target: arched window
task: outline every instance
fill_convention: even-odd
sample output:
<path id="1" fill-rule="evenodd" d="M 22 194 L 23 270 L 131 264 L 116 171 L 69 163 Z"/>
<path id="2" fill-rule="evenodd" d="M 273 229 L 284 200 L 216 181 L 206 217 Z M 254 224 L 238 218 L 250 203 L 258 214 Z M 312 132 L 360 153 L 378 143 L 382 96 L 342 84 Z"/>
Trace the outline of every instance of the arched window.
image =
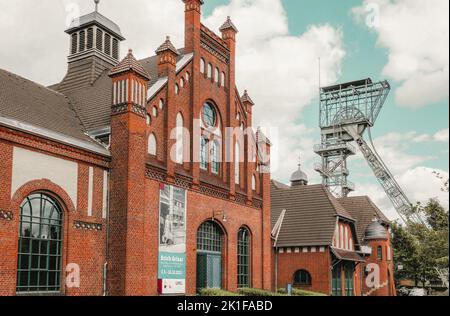
<path id="1" fill-rule="evenodd" d="M 204 74 L 205 72 L 205 60 L 202 58 L 201 57 L 200 64 L 200 72 Z"/>
<path id="2" fill-rule="evenodd" d="M 185 75 L 186 82 L 189 82 L 190 80 L 190 73 L 188 72 L 186 72 Z"/>
<path id="3" fill-rule="evenodd" d="M 221 154 L 219 142 L 216 140 L 212 142 L 211 147 L 211 172 L 214 174 L 218 175 L 220 172 L 220 152 Z"/>
<path id="4" fill-rule="evenodd" d="M 236 184 L 240 184 L 240 147 L 237 141 L 235 144 L 235 182 Z"/>
<path id="5" fill-rule="evenodd" d="M 256 191 L 256 177 L 254 174 L 252 177 L 252 190 L 255 191 Z"/>
<path id="6" fill-rule="evenodd" d="M 214 81 L 217 83 L 219 83 L 219 69 L 217 68 L 215 68 L 214 77 Z"/>
<path id="7" fill-rule="evenodd" d="M 146 122 L 147 126 L 150 126 L 151 124 L 151 117 L 148 113 L 146 116 Z"/>
<path id="8" fill-rule="evenodd" d="M 181 113 L 178 113 L 176 119 L 176 163 L 181 164 L 183 163 L 184 149 L 184 138 L 183 140 L 184 122 L 183 117 Z"/>
<path id="9" fill-rule="evenodd" d="M 377 256 L 378 260 L 383 260 L 383 250 L 382 246 L 378 246 L 377 249 Z"/>
<path id="10" fill-rule="evenodd" d="M 298 270 L 294 275 L 294 283 L 293 281 L 294 286 L 299 287 L 310 286 L 312 285 L 312 281 L 311 276 L 309 272 L 305 270 Z"/>
<path id="11" fill-rule="evenodd" d="M 63 212 L 57 201 L 47 195 L 38 193 L 31 195 L 25 199 L 20 208 L 20 224 L 17 275 L 17 285 L 16 289 L 18 293 L 31 292 L 59 292 L 61 284 L 62 246 L 63 216 Z"/>
<path id="12" fill-rule="evenodd" d="M 212 78 L 212 64 L 209 63 L 208 65 L 207 76 L 208 78 Z"/>
<path id="13" fill-rule="evenodd" d="M 199 228 L 197 232 L 197 289 L 210 288 L 222 288 L 222 255 L 223 231 L 216 222 L 209 221 L 202 224 Z"/>
<path id="14" fill-rule="evenodd" d="M 250 268 L 251 261 L 250 254 L 250 234 L 247 228 L 241 228 L 238 233 L 238 250 L 237 254 L 238 258 L 237 264 L 238 272 L 237 278 L 238 276 L 238 288 L 248 288 L 251 286 L 250 281 L 250 277 L 251 273 Z"/>
<path id="15" fill-rule="evenodd" d="M 184 88 L 185 84 L 185 79 L 184 78 L 180 78 L 180 87 L 183 88 Z"/>
<path id="16" fill-rule="evenodd" d="M 148 153 L 153 156 L 156 156 L 157 154 L 157 143 L 155 135 L 153 133 L 151 134 L 150 135 L 148 141 Z"/>
<path id="17" fill-rule="evenodd" d="M 161 99 L 160 98 L 159 105 L 160 110 L 163 110 L 164 106 L 164 101 L 165 100 Z"/>
<path id="18" fill-rule="evenodd" d="M 345 236 L 344 239 L 345 244 L 344 245 L 344 249 L 348 250 L 349 248 L 349 241 L 348 228 L 349 227 L 345 226 L 344 235 Z"/>
<path id="19" fill-rule="evenodd" d="M 226 77 L 224 72 L 222 72 L 221 75 L 221 86 L 224 87 L 226 86 Z"/>
<path id="20" fill-rule="evenodd" d="M 78 35 L 79 34 L 75 33 L 73 34 L 72 35 L 72 40 L 71 53 L 73 54 L 77 53 L 78 41 Z"/>
<path id="21" fill-rule="evenodd" d="M 158 110 L 156 106 L 155 105 L 152 109 L 152 115 L 155 117 L 159 116 L 158 115 Z"/>
<path id="22" fill-rule="evenodd" d="M 175 94 L 178 95 L 179 93 L 179 85 L 177 84 L 175 84 Z"/>
<path id="23" fill-rule="evenodd" d="M 200 168 L 204 170 L 208 170 L 208 140 L 206 137 L 202 137 L 201 139 L 200 150 Z"/>
<path id="24" fill-rule="evenodd" d="M 341 225 L 339 225 L 340 229 L 340 243 L 339 247 L 340 249 L 344 249 L 344 233 L 343 226 Z"/>
<path id="25" fill-rule="evenodd" d="M 80 33 L 79 40 L 79 51 L 81 52 L 85 50 L 85 31 L 81 31 Z"/>

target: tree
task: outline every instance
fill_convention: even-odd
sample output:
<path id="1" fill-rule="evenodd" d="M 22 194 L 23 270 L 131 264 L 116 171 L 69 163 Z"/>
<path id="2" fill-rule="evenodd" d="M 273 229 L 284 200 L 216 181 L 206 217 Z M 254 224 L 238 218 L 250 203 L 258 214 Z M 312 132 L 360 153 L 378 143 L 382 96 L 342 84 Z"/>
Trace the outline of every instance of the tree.
<path id="1" fill-rule="evenodd" d="M 410 279 L 415 281 L 417 287 L 419 282 L 423 285 L 428 281 L 438 278 L 439 274 L 436 269 L 448 269 L 449 261 L 449 213 L 440 204 L 438 200 L 432 199 L 424 206 L 418 203 L 414 209 L 414 212 L 423 218 L 424 224 L 411 223 L 407 226 L 403 226 L 397 223 L 392 226 L 393 236 L 394 258 L 398 264 L 403 265 L 403 270 L 395 272 L 397 279 Z"/>

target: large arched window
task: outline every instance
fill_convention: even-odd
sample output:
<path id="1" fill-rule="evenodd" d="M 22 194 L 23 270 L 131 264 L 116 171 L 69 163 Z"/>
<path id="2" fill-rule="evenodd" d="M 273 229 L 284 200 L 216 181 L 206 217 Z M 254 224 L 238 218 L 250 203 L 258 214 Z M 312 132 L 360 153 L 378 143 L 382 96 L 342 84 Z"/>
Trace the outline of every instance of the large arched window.
<path id="1" fill-rule="evenodd" d="M 294 286 L 299 287 L 307 286 L 311 286 L 312 285 L 312 281 L 311 276 L 309 272 L 305 270 L 298 270 L 294 275 Z"/>
<path id="2" fill-rule="evenodd" d="M 181 164 L 183 163 L 184 153 L 184 137 L 183 133 L 184 129 L 184 122 L 183 117 L 181 113 L 178 113 L 176 119 L 176 162 L 177 164 Z"/>
<path id="3" fill-rule="evenodd" d="M 150 135 L 148 141 L 148 153 L 151 155 L 156 156 L 157 154 L 157 143 L 155 135 L 153 133 L 151 134 Z"/>
<path id="4" fill-rule="evenodd" d="M 251 263 L 250 252 L 250 234 L 247 228 L 241 228 L 238 233 L 238 248 L 237 255 L 238 259 L 237 264 L 238 271 L 237 280 L 238 288 L 246 288 L 251 287 L 250 280 L 251 271 L 250 270 Z"/>
<path id="5" fill-rule="evenodd" d="M 20 208 L 20 222 L 17 275 L 17 285 L 16 289 L 18 293 L 35 292 L 59 292 L 61 287 L 62 245 L 63 215 L 62 210 L 57 201 L 45 194 L 36 193 L 31 195 L 25 199 Z"/>

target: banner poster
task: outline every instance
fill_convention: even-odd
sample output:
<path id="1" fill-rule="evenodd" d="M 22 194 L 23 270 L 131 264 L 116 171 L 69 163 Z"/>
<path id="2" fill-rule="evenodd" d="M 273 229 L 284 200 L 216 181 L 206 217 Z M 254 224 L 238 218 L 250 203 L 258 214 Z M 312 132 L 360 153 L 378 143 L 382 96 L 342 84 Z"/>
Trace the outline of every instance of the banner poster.
<path id="1" fill-rule="evenodd" d="M 186 291 L 186 190 L 169 185 L 161 184 L 160 189 L 159 229 L 158 275 L 158 285 L 159 293 L 165 295 L 184 295 Z"/>

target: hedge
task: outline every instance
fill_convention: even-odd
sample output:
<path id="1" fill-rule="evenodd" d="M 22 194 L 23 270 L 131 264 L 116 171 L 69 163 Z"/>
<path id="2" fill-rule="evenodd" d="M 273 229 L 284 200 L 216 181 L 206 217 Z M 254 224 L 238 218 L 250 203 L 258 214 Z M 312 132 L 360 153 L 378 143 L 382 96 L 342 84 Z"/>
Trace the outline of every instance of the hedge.
<path id="1" fill-rule="evenodd" d="M 320 293 L 309 291 L 292 288 L 292 296 L 327 296 L 327 295 Z M 285 289 L 279 289 L 278 292 L 279 293 L 286 295 L 287 295 L 287 290 Z"/>

